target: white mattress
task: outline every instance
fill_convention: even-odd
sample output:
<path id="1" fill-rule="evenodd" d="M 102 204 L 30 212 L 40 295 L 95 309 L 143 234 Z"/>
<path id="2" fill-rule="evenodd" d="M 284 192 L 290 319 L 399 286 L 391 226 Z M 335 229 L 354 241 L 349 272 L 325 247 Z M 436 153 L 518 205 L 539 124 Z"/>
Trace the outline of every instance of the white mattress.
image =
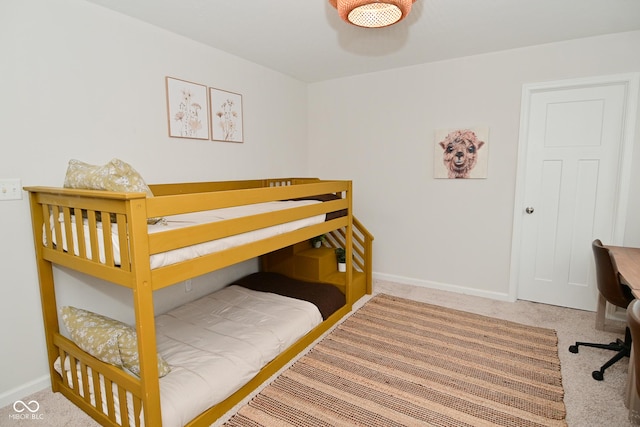
<path id="1" fill-rule="evenodd" d="M 267 293 L 249 290 L 238 286 L 230 286 L 156 317 L 156 327 L 158 351 L 171 367 L 171 372 L 160 380 L 163 427 L 181 427 L 208 408 L 225 399 L 256 375 L 262 367 L 320 323 L 322 318 L 316 306 L 309 302 Z"/>
<path id="2" fill-rule="evenodd" d="M 259 240 L 278 235 L 323 222 L 326 216 L 325 214 L 315 216 L 219 239 L 157 254 L 151 256 L 150 263 L 151 269 L 166 266 L 208 254 L 217 252 Z M 235 218 L 313 204 L 322 203 L 315 200 L 303 200 L 301 201 L 276 201 L 179 215 L 169 216 L 159 223 L 154 225 L 148 225 L 149 234 Z M 112 236 L 113 254 L 116 265 L 120 265 L 120 253 L 117 224 L 112 224 Z M 98 223 L 98 233 L 99 256 L 100 262 L 105 263 L 104 247 L 102 235 L 102 224 Z M 91 246 L 89 242 L 89 230 L 88 221 L 84 219 L 84 233 L 86 241 L 86 257 L 91 258 Z M 59 217 L 63 235 L 63 249 L 67 251 L 66 236 L 62 213 Z M 72 228 L 75 255 L 79 254 L 77 233 L 75 227 Z M 52 239 L 54 244 L 58 244 L 54 234 Z M 53 231 L 53 221 L 50 222 Z M 45 241 L 46 245 L 46 235 L 43 234 Z"/>

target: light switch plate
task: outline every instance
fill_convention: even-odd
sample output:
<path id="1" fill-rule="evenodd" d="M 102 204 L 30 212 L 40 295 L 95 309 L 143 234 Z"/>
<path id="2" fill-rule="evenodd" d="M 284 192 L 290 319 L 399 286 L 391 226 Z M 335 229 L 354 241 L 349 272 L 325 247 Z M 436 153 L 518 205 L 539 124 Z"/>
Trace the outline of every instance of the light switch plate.
<path id="1" fill-rule="evenodd" d="M 22 199 L 21 179 L 0 179 L 0 200 L 18 200 Z"/>

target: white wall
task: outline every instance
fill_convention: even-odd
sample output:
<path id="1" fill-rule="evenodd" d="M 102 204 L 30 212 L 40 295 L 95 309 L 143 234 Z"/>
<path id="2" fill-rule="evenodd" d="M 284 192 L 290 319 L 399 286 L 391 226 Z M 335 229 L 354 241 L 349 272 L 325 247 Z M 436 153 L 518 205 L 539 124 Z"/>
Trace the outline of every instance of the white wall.
<path id="1" fill-rule="evenodd" d="M 285 176 L 304 176 L 307 171 L 307 84 L 81 0 L 28 0 L 16 2 L 0 2 L 0 145 L 0 178 L 21 178 L 23 185 L 62 186 L 68 160 L 74 158 L 97 164 L 105 163 L 115 156 L 129 162 L 151 183 L 243 179 Z M 25 194 L 21 201 L 0 201 L 0 302 L 0 407 L 49 385 L 28 202 Z M 245 143 L 240 144 L 172 138 L 168 136 L 164 76 L 171 76 L 243 94 Z M 124 313 L 127 302 L 119 301 L 128 291 L 58 269 L 55 276 L 67 285 L 58 302 L 80 304 L 88 308 L 103 307 L 105 314 Z M 194 281 L 194 291 L 187 296 L 180 286 L 159 292 L 156 306 L 163 310 L 179 301 L 202 292 L 199 278 Z M 210 280 L 222 283 L 256 267 L 255 263 L 247 263 L 220 273 Z M 78 286 L 85 280 L 92 286 Z"/>
<path id="2" fill-rule="evenodd" d="M 309 174 L 354 180 L 354 213 L 374 234 L 374 270 L 376 278 L 439 288 L 509 300 L 509 274 L 522 85 L 527 83 L 640 71 L 640 32 L 631 32 L 445 61 L 312 84 L 309 89 Z M 434 130 L 478 126 L 489 126 L 489 155 L 488 178 L 479 180 L 446 180 L 433 178 Z M 625 244 L 640 246 L 640 172 L 635 167 Z M 640 132 L 636 132 L 635 164 L 640 160 Z"/>

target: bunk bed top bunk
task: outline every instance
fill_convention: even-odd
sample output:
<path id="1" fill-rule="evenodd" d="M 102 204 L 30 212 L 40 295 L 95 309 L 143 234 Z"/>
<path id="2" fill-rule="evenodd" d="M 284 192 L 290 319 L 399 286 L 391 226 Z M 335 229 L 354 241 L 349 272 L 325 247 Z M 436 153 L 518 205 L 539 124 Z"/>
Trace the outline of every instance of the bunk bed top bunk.
<path id="1" fill-rule="evenodd" d="M 334 230 L 347 229 L 345 244 L 348 262 L 352 244 L 350 234 L 352 223 L 350 181 L 328 181 L 311 178 L 277 179 L 149 185 L 151 193 L 95 190 L 49 187 L 24 187 L 30 194 L 33 231 L 53 391 L 60 391 L 82 409 L 103 425 L 162 425 L 156 320 L 153 310 L 153 291 L 268 253 Z M 94 358 L 60 333 L 52 265 L 63 266 L 131 289 L 136 322 L 135 327 L 140 373 L 138 377 Z M 353 302 L 350 289 L 351 275 L 349 268 L 345 277 L 344 304 L 297 339 L 229 397 L 218 402 L 185 425 L 208 425 L 228 410 L 350 311 Z M 80 372 L 81 377 L 61 375 L 61 365 L 68 365 L 70 370 Z M 204 249 L 211 241 L 224 244 Z M 232 243 L 226 241 L 242 235 L 240 242 Z M 204 217 L 204 221 L 194 220 L 194 216 Z M 183 254 L 195 248 L 195 254 Z M 266 205 L 280 205 L 276 210 Z M 92 396 L 96 391 L 106 396 Z M 168 257 L 170 262 L 156 260 Z M 236 210 L 245 211 L 237 217 Z M 104 400 L 105 408 L 98 402 Z"/>

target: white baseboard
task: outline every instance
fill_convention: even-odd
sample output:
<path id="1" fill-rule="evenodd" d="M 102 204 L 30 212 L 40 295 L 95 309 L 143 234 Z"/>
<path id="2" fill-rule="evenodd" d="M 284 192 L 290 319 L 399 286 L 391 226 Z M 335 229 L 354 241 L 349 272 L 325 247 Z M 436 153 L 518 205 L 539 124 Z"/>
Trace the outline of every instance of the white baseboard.
<path id="1" fill-rule="evenodd" d="M 416 286 L 421 287 L 446 291 L 467 295 L 482 297 L 502 301 L 514 302 L 516 300 L 507 293 L 502 293 L 477 289 L 442 283 L 400 276 L 374 272 L 372 275 L 374 280 L 374 289 L 375 287 L 375 280 L 385 281 L 399 284 Z"/>
<path id="2" fill-rule="evenodd" d="M 4 407 L 8 405 L 13 405 L 18 400 L 49 387 L 51 387 L 51 384 L 49 375 L 45 375 L 43 376 L 11 390 L 9 390 L 0 394 L 0 407 Z"/>
<path id="3" fill-rule="evenodd" d="M 627 310 L 616 306 L 607 302 L 606 306 L 605 315 L 606 319 L 609 319 L 619 321 L 626 323 L 627 321 Z"/>

